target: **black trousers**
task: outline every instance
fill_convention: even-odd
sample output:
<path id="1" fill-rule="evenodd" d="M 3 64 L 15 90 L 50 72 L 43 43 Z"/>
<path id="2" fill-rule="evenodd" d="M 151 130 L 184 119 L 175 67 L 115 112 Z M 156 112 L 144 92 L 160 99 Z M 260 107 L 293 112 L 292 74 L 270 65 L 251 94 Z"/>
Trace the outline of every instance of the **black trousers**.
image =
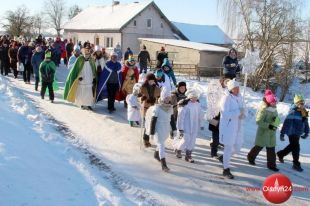
<path id="1" fill-rule="evenodd" d="M 291 152 L 292 152 L 293 162 L 294 165 L 299 166 L 300 166 L 299 158 L 300 152 L 300 146 L 299 142 L 300 138 L 299 136 L 289 136 L 289 145 L 282 150 L 281 150 L 277 153 L 279 157 L 283 158 Z"/>
<path id="2" fill-rule="evenodd" d="M 219 140 L 219 131 L 212 131 L 212 143 L 210 144 L 211 148 L 211 153 L 212 155 L 216 155 L 218 150 Z"/>
<path id="3" fill-rule="evenodd" d="M 54 93 L 52 84 L 54 83 L 50 82 L 43 82 L 42 80 L 41 93 L 41 97 L 44 98 L 47 86 L 49 91 L 49 96 L 50 100 L 54 100 Z"/>
<path id="4" fill-rule="evenodd" d="M 39 77 L 37 75 L 35 78 L 35 90 L 38 90 L 39 81 Z"/>
<path id="5" fill-rule="evenodd" d="M 7 75 L 8 75 L 9 71 L 9 62 L 4 61 L 2 60 L 0 64 L 1 71 L 1 75 L 4 75 L 2 74 Z"/>
<path id="6" fill-rule="evenodd" d="M 267 166 L 268 168 L 272 168 L 276 167 L 276 160 L 275 147 L 266 147 L 267 155 Z M 259 152 L 264 148 L 256 145 L 250 150 L 250 152 L 248 154 L 248 160 L 253 161 L 255 161 L 256 158 L 259 153 Z"/>
<path id="7" fill-rule="evenodd" d="M 28 64 L 28 63 L 24 65 L 24 67 L 23 78 L 24 82 L 30 82 L 30 80 L 32 68 L 31 64 Z"/>
<path id="8" fill-rule="evenodd" d="M 115 97 L 117 92 L 119 88 L 119 84 L 117 82 L 116 84 L 112 83 L 113 84 L 109 83 L 107 84 L 108 100 L 108 110 L 115 110 L 114 104 L 115 102 Z"/>

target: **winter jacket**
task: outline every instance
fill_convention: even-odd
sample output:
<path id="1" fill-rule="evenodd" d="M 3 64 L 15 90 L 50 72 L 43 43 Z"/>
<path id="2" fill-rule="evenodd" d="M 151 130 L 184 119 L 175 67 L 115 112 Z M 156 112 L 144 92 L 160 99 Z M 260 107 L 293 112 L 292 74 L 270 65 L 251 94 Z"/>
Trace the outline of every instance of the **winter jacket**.
<path id="1" fill-rule="evenodd" d="M 147 112 L 152 112 L 150 115 L 151 117 L 150 125 L 146 125 L 146 127 L 146 131 L 150 130 L 149 135 L 154 135 L 156 143 L 164 144 L 166 139 L 167 139 L 171 130 L 174 131 L 176 130 L 176 126 L 172 115 L 172 106 L 170 105 L 161 104 L 157 104 L 153 106 L 154 107 Z M 146 124 L 149 122 L 150 121 L 146 121 Z M 149 118 L 150 117 L 145 118 L 148 120 Z M 150 127 L 149 129 L 147 128 Z"/>
<path id="2" fill-rule="evenodd" d="M 225 75 L 229 74 L 227 75 L 236 75 L 236 74 L 239 70 L 238 62 L 237 58 L 235 59 L 233 59 L 229 56 L 225 56 L 223 60 L 223 68 L 224 66 L 223 74 Z M 232 67 L 231 64 L 235 63 L 234 64 L 236 65 Z"/>
<path id="3" fill-rule="evenodd" d="M 146 68 L 147 67 L 147 63 L 150 62 L 150 56 L 148 51 L 146 50 L 142 50 L 138 55 L 138 61 L 140 65 L 140 67 Z"/>
<path id="4" fill-rule="evenodd" d="M 174 117 L 175 121 L 177 120 L 178 108 L 178 102 L 181 100 L 186 99 L 186 96 L 184 92 L 184 94 L 180 93 L 177 89 L 175 92 L 174 90 L 171 94 L 171 104 L 173 105 Z"/>
<path id="5" fill-rule="evenodd" d="M 173 70 L 172 69 L 171 67 L 169 71 L 162 70 L 166 73 L 165 74 L 169 75 L 168 76 L 172 81 L 175 86 L 177 85 L 176 78 Z"/>
<path id="6" fill-rule="evenodd" d="M 275 147 L 276 145 L 276 130 L 272 130 L 268 127 L 275 121 L 275 119 L 278 115 L 276 108 L 272 107 L 268 107 L 266 103 L 262 102 L 258 111 L 256 115 L 256 122 L 258 126 L 256 134 L 256 138 L 255 143 L 256 146 L 265 147 Z"/>
<path id="7" fill-rule="evenodd" d="M 157 68 L 161 68 L 162 65 L 165 58 L 168 58 L 168 53 L 164 52 L 159 52 L 157 56 Z"/>
<path id="8" fill-rule="evenodd" d="M 56 68 L 56 66 L 54 62 L 52 61 L 44 61 L 40 64 L 39 71 L 40 69 L 41 81 L 44 82 L 51 83 L 55 80 L 54 79 Z"/>
<path id="9" fill-rule="evenodd" d="M 220 118 L 221 120 L 219 125 L 220 139 L 220 143 L 221 143 L 225 145 L 242 145 L 243 139 L 243 133 L 242 122 L 240 118 L 238 117 L 242 114 L 241 113 L 240 109 L 242 108 L 242 100 L 241 96 L 234 96 L 234 95 L 230 93 L 226 93 L 222 98 L 220 102 Z"/>
<path id="10" fill-rule="evenodd" d="M 39 77 L 39 69 L 40 65 L 44 59 L 44 52 L 42 51 L 40 52 L 35 52 L 32 57 L 31 62 L 31 63 L 33 67 L 34 73 L 36 77 Z"/>
<path id="11" fill-rule="evenodd" d="M 106 63 L 106 67 L 110 69 L 111 70 L 112 70 L 111 76 L 110 74 L 108 81 L 107 82 L 107 83 L 114 84 L 120 83 L 121 81 L 121 79 L 119 79 L 118 73 L 121 72 L 121 64 L 118 62 L 109 61 Z"/>
<path id="12" fill-rule="evenodd" d="M 296 105 L 293 105 L 283 124 L 281 131 L 282 136 L 283 135 L 292 136 L 298 136 L 298 137 L 305 133 L 305 134 L 309 134 L 309 127 L 308 118 L 308 114 L 306 114 L 303 118 L 301 111 L 300 112 Z"/>
<path id="13" fill-rule="evenodd" d="M 130 50 L 127 50 L 124 55 L 124 60 L 127 60 L 129 57 L 130 56 L 134 55 L 132 54 L 134 53 Z"/>
<path id="14" fill-rule="evenodd" d="M 179 106 L 178 113 L 177 126 L 178 130 L 183 130 L 185 135 L 187 135 L 190 137 L 197 137 L 199 132 L 200 128 L 204 126 L 203 116 L 203 112 L 201 108 L 201 106 L 199 102 L 183 101 L 188 103 L 187 104 L 183 104 Z"/>
<path id="15" fill-rule="evenodd" d="M 142 117 L 145 117 L 146 112 L 148 108 L 156 103 L 158 103 L 158 100 L 160 96 L 161 91 L 159 87 L 155 85 L 152 86 L 147 84 L 143 84 L 141 88 L 141 96 L 140 100 L 141 106 L 141 113 Z"/>
<path id="16" fill-rule="evenodd" d="M 20 62 L 24 64 L 24 65 L 27 64 L 31 64 L 32 50 L 29 46 L 21 46 L 18 51 L 17 56 L 18 62 Z"/>
<path id="17" fill-rule="evenodd" d="M 17 56 L 18 48 L 10 48 L 8 52 L 10 60 L 10 67 L 14 69 L 18 68 L 17 67 Z"/>

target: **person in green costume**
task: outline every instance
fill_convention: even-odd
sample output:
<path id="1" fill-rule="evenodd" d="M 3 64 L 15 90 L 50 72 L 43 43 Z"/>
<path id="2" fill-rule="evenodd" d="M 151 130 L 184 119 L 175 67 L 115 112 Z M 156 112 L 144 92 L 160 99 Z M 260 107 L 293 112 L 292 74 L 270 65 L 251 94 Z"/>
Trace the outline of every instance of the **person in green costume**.
<path id="1" fill-rule="evenodd" d="M 41 80 L 41 85 L 42 83 L 41 90 L 41 98 L 44 99 L 45 92 L 47 87 L 49 91 L 49 97 L 51 102 L 53 103 L 54 99 L 54 95 L 53 84 L 56 68 L 55 62 L 51 61 L 51 51 L 49 50 L 48 49 L 45 53 L 45 58 L 43 62 L 41 63 L 39 68 Z"/>
<path id="2" fill-rule="evenodd" d="M 91 57 L 91 47 L 89 42 L 84 42 L 83 55 L 78 57 L 76 61 L 67 78 L 64 91 L 64 99 L 70 102 L 74 103 L 79 106 L 83 109 L 87 109 L 91 110 L 94 103 L 96 94 L 95 95 L 97 81 L 96 72 L 96 68 L 94 60 Z"/>

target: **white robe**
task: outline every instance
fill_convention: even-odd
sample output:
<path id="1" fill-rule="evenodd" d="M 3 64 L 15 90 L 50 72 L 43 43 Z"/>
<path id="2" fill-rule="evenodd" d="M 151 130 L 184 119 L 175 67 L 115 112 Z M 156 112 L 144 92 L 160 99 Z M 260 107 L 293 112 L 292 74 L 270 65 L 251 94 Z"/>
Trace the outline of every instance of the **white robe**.
<path id="1" fill-rule="evenodd" d="M 161 91 L 163 91 L 165 87 L 166 92 L 172 93 L 170 92 L 174 91 L 173 88 L 175 88 L 171 85 L 173 85 L 171 80 L 168 75 L 164 73 L 163 75 L 165 76 L 165 82 L 158 82 L 158 84 L 161 89 Z"/>
<path id="2" fill-rule="evenodd" d="M 175 145 L 176 149 L 184 151 L 187 150 L 193 151 L 199 131 L 200 128 L 203 127 L 204 122 L 203 121 L 203 111 L 202 111 L 200 103 L 198 102 L 192 103 L 194 102 L 189 101 L 188 104 L 183 107 L 180 107 L 178 112 L 177 127 L 178 130 L 183 130 L 184 132 L 184 138 Z M 179 137 L 174 137 L 177 138 Z"/>
<path id="3" fill-rule="evenodd" d="M 243 142 L 243 134 L 242 119 L 239 118 L 240 114 L 240 108 L 242 108 L 242 99 L 240 95 L 239 96 L 235 96 L 230 93 L 227 92 L 222 98 L 220 104 L 220 114 L 221 112 L 219 129 L 220 135 L 220 143 L 224 144 L 225 145 L 233 145 L 238 146 L 234 149 L 239 150 Z"/>
<path id="4" fill-rule="evenodd" d="M 156 150 L 160 152 L 159 153 L 160 159 L 165 158 L 165 142 L 166 140 L 169 136 L 171 128 L 170 122 L 171 120 L 171 116 L 173 113 L 173 109 L 171 105 L 171 108 L 167 111 L 163 110 L 160 105 L 155 105 L 154 107 L 152 116 L 158 117 L 157 118 L 155 129 L 154 139 L 155 143 L 157 146 Z"/>
<path id="5" fill-rule="evenodd" d="M 85 61 L 83 68 L 77 78 L 83 77 L 82 78 L 84 79 L 81 81 L 79 81 L 76 93 L 76 96 L 75 103 L 80 106 L 93 106 L 94 102 L 94 98 L 92 89 L 93 85 L 93 83 L 92 83 L 94 78 L 91 66 L 89 62 L 90 61 Z"/>
<path id="6" fill-rule="evenodd" d="M 128 105 L 127 110 L 127 117 L 128 121 L 140 121 L 140 105 L 138 99 L 138 97 L 132 94 L 128 94 L 126 98 L 126 101 Z M 134 106 L 138 108 L 133 108 Z"/>

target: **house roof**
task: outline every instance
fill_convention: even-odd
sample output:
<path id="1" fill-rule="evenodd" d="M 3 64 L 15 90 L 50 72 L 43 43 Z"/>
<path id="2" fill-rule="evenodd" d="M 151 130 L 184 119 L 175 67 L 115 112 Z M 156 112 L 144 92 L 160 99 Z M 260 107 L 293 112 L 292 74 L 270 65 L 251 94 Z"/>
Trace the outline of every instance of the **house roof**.
<path id="1" fill-rule="evenodd" d="M 231 44 L 235 43 L 216 25 L 204 25 L 190 24 L 186 23 L 172 22 L 187 38 L 187 39 L 191 41 L 204 43 L 213 44 L 220 44 L 222 45 Z"/>
<path id="2" fill-rule="evenodd" d="M 133 18 L 145 9 L 149 5 L 154 1 L 148 1 L 133 3 L 124 4 L 120 4 L 113 6 L 113 12 L 112 9 L 112 5 L 102 6 L 95 6 L 89 7 L 85 9 L 73 18 L 64 24 L 63 28 L 69 30 L 119 30 L 125 25 Z"/>
<path id="3" fill-rule="evenodd" d="M 158 43 L 165 45 L 179 46 L 180 47 L 189 48 L 194 49 L 200 51 L 204 51 L 221 52 L 227 52 L 230 50 L 227 48 L 218 46 L 202 43 L 188 41 L 184 40 L 170 39 L 166 39 L 148 38 L 139 38 L 139 40 L 141 40 Z"/>

